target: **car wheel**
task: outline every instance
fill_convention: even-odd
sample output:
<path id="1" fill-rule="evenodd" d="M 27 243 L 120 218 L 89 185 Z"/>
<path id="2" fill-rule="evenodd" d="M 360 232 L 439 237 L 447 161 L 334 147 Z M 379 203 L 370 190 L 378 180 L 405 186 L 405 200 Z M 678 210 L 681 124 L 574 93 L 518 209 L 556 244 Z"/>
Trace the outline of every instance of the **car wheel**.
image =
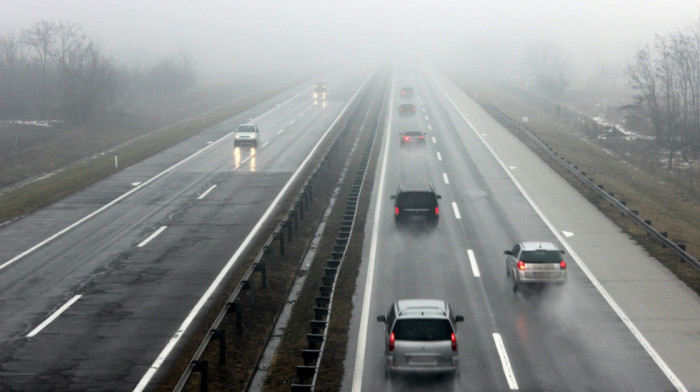
<path id="1" fill-rule="evenodd" d="M 516 279 L 513 279 L 513 292 L 516 292 L 517 291 L 519 287 L 518 283 Z"/>
<path id="2" fill-rule="evenodd" d="M 385 364 L 384 370 L 385 379 L 391 379 L 393 375 L 389 368 L 387 364 Z"/>

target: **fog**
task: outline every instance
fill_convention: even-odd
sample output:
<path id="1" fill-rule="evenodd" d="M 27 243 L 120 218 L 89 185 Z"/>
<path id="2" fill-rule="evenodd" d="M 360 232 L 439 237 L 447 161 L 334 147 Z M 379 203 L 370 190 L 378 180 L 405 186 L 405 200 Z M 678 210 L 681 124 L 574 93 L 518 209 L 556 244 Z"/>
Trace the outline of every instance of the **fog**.
<path id="1" fill-rule="evenodd" d="M 540 41 L 554 42 L 567 50 L 575 67 L 576 77 L 583 77 L 603 65 L 625 67 L 636 51 L 651 40 L 655 34 L 668 34 L 698 19 L 700 6 L 691 0 L 617 0 L 443 1 L 390 1 L 386 0 L 328 1 L 314 0 L 300 1 L 278 0 L 257 1 L 111 0 L 2 0 L 0 7 L 0 33 L 17 32 L 41 20 L 75 23 L 100 44 L 105 53 L 124 64 L 144 62 L 159 56 L 184 52 L 193 59 L 199 73 L 204 75 L 291 71 L 316 67 L 322 69 L 355 61 L 370 63 L 396 58 L 403 62 L 422 61 L 457 64 L 467 69 L 486 70 L 506 74 L 515 70 L 528 45 Z"/>

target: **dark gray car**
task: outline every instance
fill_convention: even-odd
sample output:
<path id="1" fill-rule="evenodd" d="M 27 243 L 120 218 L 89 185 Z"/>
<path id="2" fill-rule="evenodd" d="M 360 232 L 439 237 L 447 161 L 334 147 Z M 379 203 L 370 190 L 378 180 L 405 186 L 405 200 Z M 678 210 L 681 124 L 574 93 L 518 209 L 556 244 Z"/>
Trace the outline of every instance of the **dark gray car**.
<path id="1" fill-rule="evenodd" d="M 385 376 L 389 377 L 395 373 L 421 373 L 425 374 L 444 373 L 459 374 L 458 338 L 456 323 L 464 320 L 463 316 L 455 316 L 446 300 L 435 299 L 405 299 L 396 301 L 392 304 L 387 314 L 377 316 L 377 321 L 385 323 L 384 333 L 385 337 Z"/>

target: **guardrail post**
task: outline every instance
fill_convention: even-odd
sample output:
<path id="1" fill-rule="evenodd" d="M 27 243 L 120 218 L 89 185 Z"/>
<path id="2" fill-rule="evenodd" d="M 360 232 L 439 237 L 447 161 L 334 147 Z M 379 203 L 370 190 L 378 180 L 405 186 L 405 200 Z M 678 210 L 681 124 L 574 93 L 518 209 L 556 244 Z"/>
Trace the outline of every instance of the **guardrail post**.
<path id="1" fill-rule="evenodd" d="M 211 332 L 213 333 L 212 338 L 219 341 L 219 350 L 220 348 L 219 357 L 219 363 L 223 366 L 226 362 L 226 358 L 225 341 L 226 343 L 225 334 L 225 329 L 212 329 Z"/>
<path id="2" fill-rule="evenodd" d="M 283 234 L 279 232 L 275 232 L 274 234 L 274 238 L 279 240 L 280 255 L 284 255 L 285 254 L 284 241 L 284 236 Z"/>
<path id="3" fill-rule="evenodd" d="M 228 311 L 229 313 L 234 312 L 236 316 L 235 317 L 236 321 L 237 331 L 239 335 L 242 333 L 242 310 L 240 304 L 236 302 L 232 302 L 227 304 L 228 306 Z"/>
<path id="4" fill-rule="evenodd" d="M 297 231 L 298 231 L 299 223 L 299 208 L 298 203 L 295 202 L 293 213 L 294 226 L 294 230 Z"/>
<path id="5" fill-rule="evenodd" d="M 204 360 L 193 360 L 194 367 L 193 365 L 193 371 L 201 373 L 200 388 L 201 392 L 208 392 L 208 361 Z"/>
<path id="6" fill-rule="evenodd" d="M 255 285 L 253 280 L 245 280 L 247 281 L 243 281 L 243 288 L 245 289 L 249 289 L 250 291 L 250 305 L 252 308 L 255 304 Z"/>
<path id="7" fill-rule="evenodd" d="M 266 284 L 267 279 L 266 272 L 266 267 L 264 263 L 257 263 L 255 267 L 255 271 L 257 271 L 261 272 L 261 288 L 263 289 L 267 288 L 267 282 Z"/>
<path id="8" fill-rule="evenodd" d="M 292 240 L 293 232 L 292 222 L 288 220 L 285 223 L 286 227 L 287 225 L 288 233 L 288 241 L 290 241 Z"/>
<path id="9" fill-rule="evenodd" d="M 274 269 L 275 267 L 275 252 L 273 247 L 271 246 L 265 246 L 264 251 L 265 254 L 269 254 L 270 256 L 271 268 Z"/>

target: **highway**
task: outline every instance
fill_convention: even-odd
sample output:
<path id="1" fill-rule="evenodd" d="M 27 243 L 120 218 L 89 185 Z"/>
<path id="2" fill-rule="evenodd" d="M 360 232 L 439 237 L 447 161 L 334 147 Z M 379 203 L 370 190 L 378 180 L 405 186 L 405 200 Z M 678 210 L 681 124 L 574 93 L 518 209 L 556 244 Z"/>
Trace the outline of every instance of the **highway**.
<path id="1" fill-rule="evenodd" d="M 376 172 L 363 253 L 363 266 L 357 288 L 343 390 L 453 391 L 651 391 L 700 390 L 700 382 L 692 364 L 697 364 L 700 351 L 696 337 L 700 326 L 700 300 L 632 242 L 539 159 L 447 79 L 433 71 L 399 68 L 391 82 L 393 94 L 386 133 Z M 458 324 L 461 373 L 459 377 L 397 376 L 387 379 L 384 374 L 384 324 L 376 322 L 376 315 L 386 314 L 393 300 L 405 298 L 446 298 L 456 314 L 464 315 L 466 322 Z M 524 240 L 554 241 L 567 251 L 568 281 L 564 286 L 514 291 L 506 275 L 503 251 Z M 440 224 L 434 228 L 416 223 L 406 227 L 394 224 L 391 196 L 399 183 L 432 183 L 440 195 Z M 398 134 L 406 129 L 428 132 L 426 146 L 400 146 Z M 409 117 L 397 115 L 396 105 L 409 101 L 417 105 L 417 115 Z M 410 100 L 399 96 L 402 86 L 418 90 Z"/>
<path id="2" fill-rule="evenodd" d="M 190 314 L 211 304 L 204 294 L 245 240 L 273 201 L 370 74 L 359 70 L 328 75 L 329 97 L 324 101 L 313 102 L 311 80 L 254 108 L 42 210 L 0 228 L 0 391 L 24 390 L 128 390 L 152 387 L 174 359 L 166 346 L 180 347 L 180 337 L 189 335 Z M 257 148 L 247 147 L 234 148 L 232 132 L 236 125 L 253 120 L 261 130 L 261 140 Z"/>
<path id="3" fill-rule="evenodd" d="M 700 338 L 700 300 L 600 213 L 461 90 L 432 68 L 397 68 L 386 83 L 392 92 L 376 172 L 351 326 L 342 391 L 402 390 L 547 391 L 700 391 Z M 316 103 L 311 99 L 313 80 L 296 87 L 171 148 L 37 212 L 0 227 L 0 391 L 109 390 L 149 390 L 155 386 L 190 333 L 189 326 L 211 302 L 205 294 L 242 248 L 272 202 L 370 75 L 358 68 L 327 74 L 328 100 Z M 456 313 L 466 317 L 458 326 L 461 370 L 460 377 L 384 377 L 382 324 L 375 321 L 397 298 L 446 298 Z M 524 240 L 552 240 L 566 249 L 569 280 L 564 286 L 514 292 L 506 275 L 503 251 Z M 413 224 L 398 228 L 394 222 L 390 196 L 400 182 L 433 183 L 440 195 L 440 221 L 436 228 Z M 263 137 L 257 148 L 234 148 L 231 132 L 238 123 L 256 121 Z M 428 132 L 426 145 L 400 148 L 399 131 L 418 130 Z M 419 108 L 414 116 L 398 116 L 397 105 L 411 101 Z M 417 89 L 414 98 L 400 98 L 398 91 L 405 86 Z"/>

